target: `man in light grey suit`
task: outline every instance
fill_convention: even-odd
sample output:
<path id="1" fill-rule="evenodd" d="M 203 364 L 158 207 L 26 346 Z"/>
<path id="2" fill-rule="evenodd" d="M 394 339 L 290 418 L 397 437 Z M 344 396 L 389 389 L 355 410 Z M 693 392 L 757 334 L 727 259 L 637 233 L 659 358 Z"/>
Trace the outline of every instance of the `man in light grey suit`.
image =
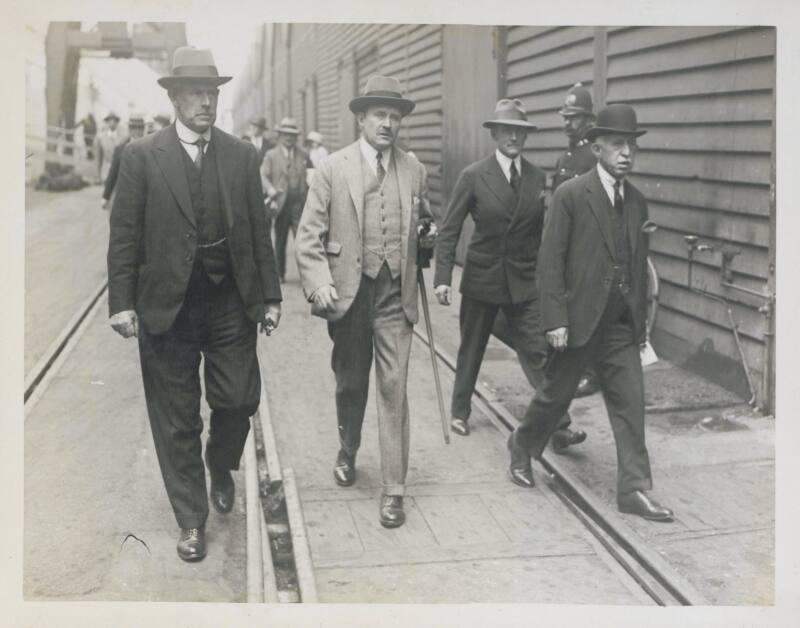
<path id="1" fill-rule="evenodd" d="M 409 451 L 409 414 L 406 385 L 413 324 L 418 321 L 417 247 L 433 248 L 436 231 L 427 199 L 426 174 L 424 166 L 394 145 L 402 118 L 413 110 L 415 103 L 402 97 L 399 80 L 374 75 L 367 83 L 364 95 L 351 100 L 349 107 L 356 114 L 362 137 L 324 161 L 314 176 L 296 237 L 296 256 L 304 292 L 312 305 L 311 312 L 326 319 L 333 344 L 332 366 L 336 380 L 336 403 L 340 445 L 333 476 L 339 486 L 351 486 L 355 480 L 355 457 L 360 445 L 361 429 L 368 396 L 369 376 L 374 352 L 376 367 L 378 420 L 383 486 L 379 515 L 380 523 L 390 529 L 404 524 L 403 498 Z M 422 223 L 431 224 L 428 234 L 417 239 Z"/>

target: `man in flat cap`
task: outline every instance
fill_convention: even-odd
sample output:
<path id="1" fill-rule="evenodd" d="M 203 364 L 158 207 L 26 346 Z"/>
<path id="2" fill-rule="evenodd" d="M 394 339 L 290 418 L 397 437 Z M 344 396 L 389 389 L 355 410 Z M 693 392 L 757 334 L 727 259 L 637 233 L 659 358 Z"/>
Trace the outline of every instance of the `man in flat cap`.
<path id="1" fill-rule="evenodd" d="M 122 153 L 126 146 L 133 140 L 143 137 L 145 132 L 145 124 L 144 117 L 140 114 L 136 113 L 130 115 L 128 121 L 128 128 L 129 134 L 114 150 L 108 175 L 105 181 L 101 205 L 102 209 L 106 209 L 111 199 L 118 179 Z"/>
<path id="2" fill-rule="evenodd" d="M 383 527 L 394 528 L 404 524 L 403 499 L 409 452 L 409 412 L 406 386 L 413 325 L 418 319 L 417 251 L 419 230 L 427 220 L 428 235 L 419 238 L 419 246 L 432 249 L 435 233 L 427 197 L 426 172 L 422 164 L 395 146 L 402 118 L 412 111 L 415 103 L 403 97 L 398 79 L 374 75 L 367 81 L 365 94 L 350 101 L 349 107 L 357 116 L 361 138 L 323 161 L 313 179 L 297 235 L 297 261 L 304 291 L 312 305 L 311 312 L 326 319 L 333 344 L 332 366 L 336 381 L 336 405 L 340 448 L 334 468 L 334 480 L 341 486 L 353 485 L 356 477 L 355 459 L 361 442 L 361 431 L 367 400 L 371 366 L 375 355 L 378 424 L 383 488 L 378 518 Z"/>
<path id="3" fill-rule="evenodd" d="M 451 283 L 456 247 L 466 216 L 471 215 L 475 228 L 467 250 L 460 288 L 461 298 L 459 317 L 461 335 L 451 408 L 451 430 L 459 435 L 468 436 L 472 396 L 489 336 L 497 313 L 502 308 L 511 328 L 520 362 L 531 384 L 538 389 L 543 378 L 542 370 L 547 356 L 547 345 L 541 328 L 536 279 L 537 253 L 541 239 L 544 214 L 545 175 L 541 170 L 523 158 L 522 153 L 528 134 L 537 127 L 528 122 L 526 112 L 519 100 L 506 98 L 498 101 L 493 117 L 482 125 L 490 130 L 496 146 L 493 154 L 466 167 L 455 184 L 436 245 L 435 293 L 440 304 L 449 305 L 452 299 Z M 581 442 L 586 434 L 569 430 L 569 418 L 565 415 L 560 426 L 563 439 L 569 444 Z M 515 481 L 525 483 L 526 477 L 517 477 Z"/>
<path id="4" fill-rule="evenodd" d="M 211 51 L 182 46 L 175 51 L 171 75 L 158 79 L 174 105 L 175 124 L 132 143 L 125 149 L 112 211 L 108 257 L 109 307 L 112 327 L 124 337 L 137 336 L 148 413 L 162 475 L 180 529 L 177 554 L 186 561 L 202 559 L 206 555 L 205 526 L 208 513 L 205 472 L 201 448 L 200 384 L 199 367 L 203 357 L 206 398 L 211 412 L 205 459 L 211 479 L 210 498 L 216 510 L 225 514 L 233 508 L 234 486 L 231 470 L 237 469 L 253 415 L 259 403 L 261 382 L 256 352 L 257 324 L 268 334 L 279 323 L 281 294 L 265 218 L 257 152 L 252 145 L 214 128 L 219 86 L 231 79 L 218 74 Z"/>
<path id="5" fill-rule="evenodd" d="M 278 271 L 281 283 L 285 280 L 286 266 L 286 251 L 290 227 L 295 237 L 308 190 L 306 178 L 307 153 L 296 144 L 300 132 L 295 119 L 286 117 L 275 129 L 278 134 L 278 145 L 268 151 L 265 156 L 261 168 L 262 181 L 266 197 L 265 202 L 275 225 L 275 252 L 277 259 Z"/>
<path id="6" fill-rule="evenodd" d="M 120 117 L 111 110 L 103 120 L 105 124 L 101 130 L 95 137 L 94 143 L 95 153 L 97 156 L 98 178 L 99 183 L 104 184 L 110 170 L 114 151 L 117 146 L 124 140 L 124 136 L 119 127 Z"/>
<path id="7" fill-rule="evenodd" d="M 511 473 L 531 478 L 531 456 L 539 459 L 559 420 L 571 401 L 586 364 L 593 364 L 598 377 L 618 450 L 617 497 L 619 511 L 654 520 L 670 520 L 673 514 L 646 494 L 652 485 L 649 458 L 645 442 L 643 375 L 639 348 L 645 343 L 648 236 L 650 229 L 646 199 L 626 178 L 633 168 L 638 137 L 646 132 L 638 128 L 634 108 L 616 103 L 598 113 L 596 126 L 586 133 L 599 164 L 591 170 L 558 186 L 547 214 L 539 259 L 539 278 L 543 328 L 554 352 L 546 367 L 543 385 L 539 388 L 522 421 L 509 438 Z"/>

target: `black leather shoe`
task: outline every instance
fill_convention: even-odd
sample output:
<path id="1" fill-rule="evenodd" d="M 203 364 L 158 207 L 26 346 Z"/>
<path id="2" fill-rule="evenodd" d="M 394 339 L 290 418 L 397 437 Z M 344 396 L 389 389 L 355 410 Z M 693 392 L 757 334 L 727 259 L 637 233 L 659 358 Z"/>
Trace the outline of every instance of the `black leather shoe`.
<path id="1" fill-rule="evenodd" d="M 599 389 L 599 385 L 595 377 L 584 376 L 580 380 L 574 396 L 577 398 L 587 396 L 596 393 Z"/>
<path id="2" fill-rule="evenodd" d="M 470 430 L 467 421 L 463 419 L 457 418 L 452 418 L 451 423 L 451 431 L 459 435 L 464 436 L 469 436 Z"/>
<path id="3" fill-rule="evenodd" d="M 557 453 L 561 453 L 570 446 L 581 443 L 586 440 L 587 434 L 582 430 L 576 430 L 574 431 L 568 428 L 562 428 L 554 432 L 551 438 L 551 443 L 553 450 Z"/>
<path id="4" fill-rule="evenodd" d="M 337 457 L 333 473 L 335 481 L 339 486 L 347 487 L 352 485 L 355 481 L 356 474 L 355 467 L 355 457 L 348 454 L 343 450 L 340 450 Z"/>
<path id="5" fill-rule="evenodd" d="M 649 497 L 642 491 L 633 491 L 633 492 L 622 494 L 618 496 L 618 509 L 620 512 L 638 515 L 648 520 L 657 521 L 670 521 L 674 518 L 672 510 L 661 506 L 654 500 Z"/>
<path id="6" fill-rule="evenodd" d="M 529 454 L 524 448 L 516 444 L 514 436 L 514 431 L 509 436 L 507 444 L 510 454 L 510 464 L 509 471 L 512 482 L 524 488 L 530 488 L 534 487 L 534 482 Z"/>
<path id="7" fill-rule="evenodd" d="M 396 528 L 402 526 L 405 521 L 405 514 L 403 508 L 403 497 L 395 495 L 387 495 L 383 494 L 381 498 L 381 504 L 379 518 L 381 525 L 386 528 Z"/>
<path id="8" fill-rule="evenodd" d="M 232 510 L 234 502 L 235 488 L 234 482 L 230 471 L 217 468 L 210 464 L 206 452 L 206 463 L 208 467 L 211 480 L 210 493 L 210 497 L 213 507 L 220 513 L 228 513 Z"/>
<path id="9" fill-rule="evenodd" d="M 182 528 L 177 546 L 177 552 L 179 557 L 185 561 L 190 562 L 202 560 L 206 555 L 206 543 L 205 539 L 204 528 Z"/>

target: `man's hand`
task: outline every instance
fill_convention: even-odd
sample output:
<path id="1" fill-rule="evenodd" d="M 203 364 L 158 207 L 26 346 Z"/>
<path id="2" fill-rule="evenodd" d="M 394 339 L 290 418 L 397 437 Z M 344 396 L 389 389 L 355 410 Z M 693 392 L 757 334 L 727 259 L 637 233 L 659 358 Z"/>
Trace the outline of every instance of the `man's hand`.
<path id="1" fill-rule="evenodd" d="M 420 235 L 419 240 L 419 246 L 424 249 L 431 249 L 434 247 L 436 238 L 438 231 L 435 223 L 431 222 L 430 221 L 427 233 Z"/>
<path id="2" fill-rule="evenodd" d="M 560 327 L 546 332 L 546 338 L 551 347 L 558 351 L 562 351 L 567 348 L 568 340 L 568 327 Z"/>
<path id="3" fill-rule="evenodd" d="M 335 311 L 335 301 L 339 300 L 338 293 L 333 285 L 324 285 L 317 289 L 312 296 L 312 299 L 318 309 L 330 312 Z"/>
<path id="4" fill-rule="evenodd" d="M 109 201 L 109 199 L 103 198 L 101 204 L 101 209 L 107 209 Z"/>
<path id="5" fill-rule="evenodd" d="M 434 288 L 434 292 L 437 299 L 440 305 L 450 306 L 451 300 L 451 287 L 447 285 L 439 285 Z"/>
<path id="6" fill-rule="evenodd" d="M 279 302 L 270 302 L 265 304 L 264 317 L 260 324 L 260 330 L 268 336 L 278 327 L 281 315 L 281 306 Z"/>
<path id="7" fill-rule="evenodd" d="M 129 338 L 134 336 L 138 336 L 138 318 L 136 312 L 132 310 L 119 312 L 110 317 L 110 323 L 112 328 L 124 338 Z"/>

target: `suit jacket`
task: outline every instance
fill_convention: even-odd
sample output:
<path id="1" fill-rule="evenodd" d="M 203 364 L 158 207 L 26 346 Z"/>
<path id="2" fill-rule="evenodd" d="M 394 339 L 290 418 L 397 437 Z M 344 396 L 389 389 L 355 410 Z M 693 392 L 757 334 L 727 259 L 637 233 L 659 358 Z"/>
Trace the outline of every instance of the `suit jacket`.
<path id="1" fill-rule="evenodd" d="M 523 158 L 521 162 L 520 194 L 517 200 L 494 154 L 487 158 L 472 164 L 463 170 L 454 188 L 436 243 L 436 269 L 434 285 L 450 285 L 456 248 L 465 218 L 470 214 L 475 222 L 475 228 L 467 250 L 460 289 L 462 294 L 481 301 L 500 304 L 530 301 L 538 297 L 535 275 L 544 214 L 544 193 L 546 178 L 543 172 Z"/>
<path id="2" fill-rule="evenodd" d="M 288 189 L 288 169 L 289 161 L 284 154 L 283 147 L 279 145 L 267 151 L 261 166 L 261 174 L 265 190 L 273 187 L 277 192 L 276 201 L 278 213 L 283 209 L 286 201 Z M 301 197 L 305 197 L 308 191 L 306 180 L 306 168 L 308 156 L 302 148 L 295 146 L 293 150 L 293 164 L 299 174 Z"/>
<path id="3" fill-rule="evenodd" d="M 173 125 L 155 133 L 130 143 L 123 154 L 119 180 L 110 219 L 110 237 L 108 254 L 109 310 L 111 315 L 124 310 L 135 310 L 146 330 L 155 335 L 169 329 L 182 305 L 197 252 L 197 229 L 179 139 Z M 212 127 L 211 141 L 215 149 L 220 190 L 234 278 L 248 315 L 254 322 L 262 319 L 265 301 L 281 300 L 281 293 L 265 217 L 256 150 L 252 145 Z"/>
<path id="4" fill-rule="evenodd" d="M 131 140 L 128 136 L 123 142 L 114 149 L 113 155 L 109 172 L 104 185 L 104 192 L 102 198 L 107 200 L 111 198 L 118 178 L 121 161 L 122 152 Z"/>
<path id="5" fill-rule="evenodd" d="M 543 327 L 546 331 L 566 325 L 569 330 L 568 343 L 570 347 L 579 347 L 585 344 L 594 332 L 606 306 L 612 286 L 614 241 L 611 215 L 612 205 L 602 185 L 597 169 L 593 168 L 589 172 L 565 182 L 556 191 L 546 217 L 543 239 L 539 254 L 539 279 Z M 648 216 L 646 199 L 630 182 L 624 181 L 624 197 L 630 253 L 631 287 L 627 297 L 631 310 L 636 341 L 644 343 L 646 330 L 647 262 L 650 238 L 641 229 Z"/>
<path id="6" fill-rule="evenodd" d="M 274 147 L 274 144 L 267 139 L 262 137 L 261 147 L 257 149 L 259 160 L 259 164 L 261 164 L 267 152 Z M 242 139 L 251 143 L 255 146 L 252 139 L 249 135 L 243 135 Z"/>
<path id="7" fill-rule="evenodd" d="M 331 313 L 317 311 L 312 303 L 312 313 L 332 321 L 340 320 L 349 309 L 359 288 L 362 275 L 362 239 L 364 200 L 364 186 L 362 176 L 362 155 L 358 140 L 352 144 L 330 155 L 316 171 L 300 221 L 296 239 L 296 258 L 305 295 L 309 297 L 321 286 L 334 284 L 339 296 L 335 311 Z M 392 156 L 396 168 L 401 197 L 401 279 L 403 308 L 407 318 L 412 324 L 418 321 L 417 248 L 417 227 L 421 220 L 432 218 L 427 196 L 426 170 L 421 163 L 395 146 Z"/>

